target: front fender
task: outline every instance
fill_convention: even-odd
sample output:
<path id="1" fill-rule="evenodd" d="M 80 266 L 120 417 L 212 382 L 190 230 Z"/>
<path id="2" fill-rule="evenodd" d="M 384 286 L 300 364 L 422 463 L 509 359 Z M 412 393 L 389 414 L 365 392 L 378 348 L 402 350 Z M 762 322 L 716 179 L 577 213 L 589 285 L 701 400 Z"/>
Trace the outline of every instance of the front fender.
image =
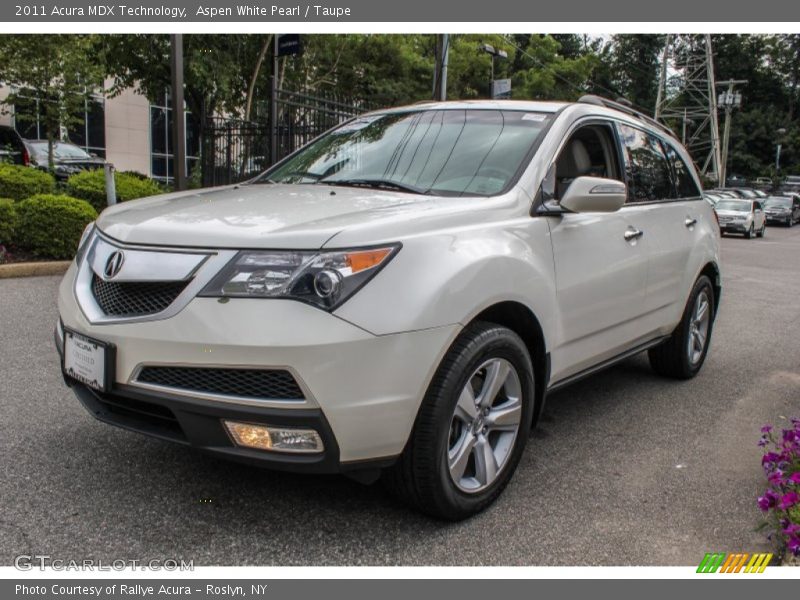
<path id="1" fill-rule="evenodd" d="M 470 322 L 481 311 L 498 302 L 511 301 L 519 302 L 532 310 L 539 320 L 546 338 L 553 328 L 555 309 L 554 269 L 549 230 L 545 219 L 525 217 L 507 221 L 462 227 L 415 236 L 403 241 L 403 249 L 377 276 L 337 311 L 336 315 L 377 335 L 382 335 Z"/>

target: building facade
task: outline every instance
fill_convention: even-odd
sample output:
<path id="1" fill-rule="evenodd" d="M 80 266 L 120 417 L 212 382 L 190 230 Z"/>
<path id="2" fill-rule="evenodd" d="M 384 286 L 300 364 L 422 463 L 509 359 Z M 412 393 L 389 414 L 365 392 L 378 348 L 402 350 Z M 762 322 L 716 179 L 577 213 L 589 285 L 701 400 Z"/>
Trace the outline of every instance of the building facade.
<path id="1" fill-rule="evenodd" d="M 95 96 L 86 102 L 81 124 L 62 132 L 62 139 L 66 139 L 89 152 L 105 158 L 120 171 L 134 171 L 164 182 L 171 182 L 173 174 L 172 113 L 168 91 L 159 98 L 151 100 L 132 87 L 113 97 Z M 42 139 L 44 134 L 38 120 L 38 99 L 27 98 L 13 105 L 4 104 L 0 119 L 0 124 L 15 127 L 22 137 L 28 139 Z M 200 151 L 197 133 L 192 118 L 186 118 L 187 174 L 197 165 Z M 9 88 L 0 85 L 0 102 L 9 96 Z"/>

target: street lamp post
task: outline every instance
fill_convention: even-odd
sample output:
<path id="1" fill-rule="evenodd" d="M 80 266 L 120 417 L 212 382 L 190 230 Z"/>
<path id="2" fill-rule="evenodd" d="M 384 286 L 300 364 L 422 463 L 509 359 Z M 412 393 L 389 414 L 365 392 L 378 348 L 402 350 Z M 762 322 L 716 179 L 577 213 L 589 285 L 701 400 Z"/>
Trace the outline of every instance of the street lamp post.
<path id="1" fill-rule="evenodd" d="M 780 128 L 776 130 L 777 137 L 776 144 L 776 160 L 775 165 L 776 175 L 776 179 L 780 177 L 780 157 L 782 146 L 781 140 L 784 134 L 788 131 L 784 128 Z"/>
<path id="2" fill-rule="evenodd" d="M 490 78 L 490 95 L 493 99 L 495 97 L 494 90 L 494 84 L 495 58 L 507 59 L 508 55 L 506 51 L 501 49 L 498 49 L 489 44 L 482 44 L 479 49 L 480 51 L 488 53 L 491 57 Z"/>

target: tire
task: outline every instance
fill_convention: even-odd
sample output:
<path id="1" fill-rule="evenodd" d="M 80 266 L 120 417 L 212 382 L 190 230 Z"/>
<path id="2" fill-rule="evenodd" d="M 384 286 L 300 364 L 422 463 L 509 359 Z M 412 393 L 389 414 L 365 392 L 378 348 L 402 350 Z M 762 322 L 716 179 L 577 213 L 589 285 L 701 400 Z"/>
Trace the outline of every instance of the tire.
<path id="1" fill-rule="evenodd" d="M 754 226 L 752 223 L 750 227 L 748 230 L 745 234 L 745 238 L 748 239 L 752 239 L 754 236 Z"/>
<path id="2" fill-rule="evenodd" d="M 408 443 L 397 463 L 383 472 L 383 482 L 390 491 L 408 504 L 433 517 L 453 521 L 465 519 L 483 510 L 497 498 L 511 478 L 521 457 L 529 434 L 535 402 L 534 377 L 531 358 L 522 339 L 509 329 L 492 323 L 477 322 L 465 328 L 444 357 L 423 400 Z M 519 420 L 513 439 L 510 430 L 493 429 L 514 425 L 492 424 L 492 430 L 482 424 L 500 415 L 503 409 L 507 416 L 518 412 Z M 488 413 L 480 412 L 470 424 L 471 417 L 465 417 L 463 407 L 473 401 L 473 408 L 479 408 L 481 397 L 496 397 Z M 501 379 L 505 382 L 495 394 L 483 392 L 492 387 L 486 382 Z M 482 464 L 494 464 L 496 473 L 490 481 L 490 467 L 479 469 L 479 456 Z M 487 373 L 505 373 L 506 367 L 509 373 L 493 379 Z M 481 379 L 483 365 L 492 365 L 483 370 L 487 377 Z M 513 397 L 517 397 L 519 408 L 515 407 Z M 497 446 L 492 449 L 491 439 Z"/>
<path id="3" fill-rule="evenodd" d="M 714 289 L 708 277 L 703 275 L 696 281 L 688 300 L 681 321 L 668 339 L 663 343 L 649 350 L 648 355 L 651 366 L 655 372 L 663 376 L 679 379 L 690 379 L 698 373 L 704 363 L 710 343 L 715 316 L 715 308 Z M 698 301 L 702 295 L 705 299 L 707 307 L 705 326 L 698 328 L 705 333 L 700 351 L 695 345 L 690 349 L 689 342 L 699 340 L 694 333 L 697 322 L 696 318 L 699 306 Z"/>
<path id="4" fill-rule="evenodd" d="M 762 226 L 762 227 L 758 235 L 758 237 L 763 238 L 765 237 L 766 229 L 766 221 Z"/>

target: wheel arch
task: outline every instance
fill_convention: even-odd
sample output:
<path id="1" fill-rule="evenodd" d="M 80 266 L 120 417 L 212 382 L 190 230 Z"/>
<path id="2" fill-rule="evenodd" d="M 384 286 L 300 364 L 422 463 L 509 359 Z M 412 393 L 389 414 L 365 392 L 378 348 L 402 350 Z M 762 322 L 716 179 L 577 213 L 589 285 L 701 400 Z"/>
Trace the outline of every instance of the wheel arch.
<path id="1" fill-rule="evenodd" d="M 718 265 L 714 262 L 707 262 L 702 268 L 695 279 L 695 281 L 701 276 L 706 275 L 711 281 L 714 292 L 714 313 L 716 316 L 719 306 L 722 288 L 720 271 Z"/>
<path id="2" fill-rule="evenodd" d="M 537 423 L 543 409 L 550 371 L 550 361 L 543 329 L 539 320 L 529 307 L 517 301 L 508 300 L 497 302 L 485 308 L 472 318 L 471 322 L 488 322 L 505 327 L 515 332 L 524 342 L 531 357 L 534 373 L 535 403 L 533 415 L 532 427 Z"/>

